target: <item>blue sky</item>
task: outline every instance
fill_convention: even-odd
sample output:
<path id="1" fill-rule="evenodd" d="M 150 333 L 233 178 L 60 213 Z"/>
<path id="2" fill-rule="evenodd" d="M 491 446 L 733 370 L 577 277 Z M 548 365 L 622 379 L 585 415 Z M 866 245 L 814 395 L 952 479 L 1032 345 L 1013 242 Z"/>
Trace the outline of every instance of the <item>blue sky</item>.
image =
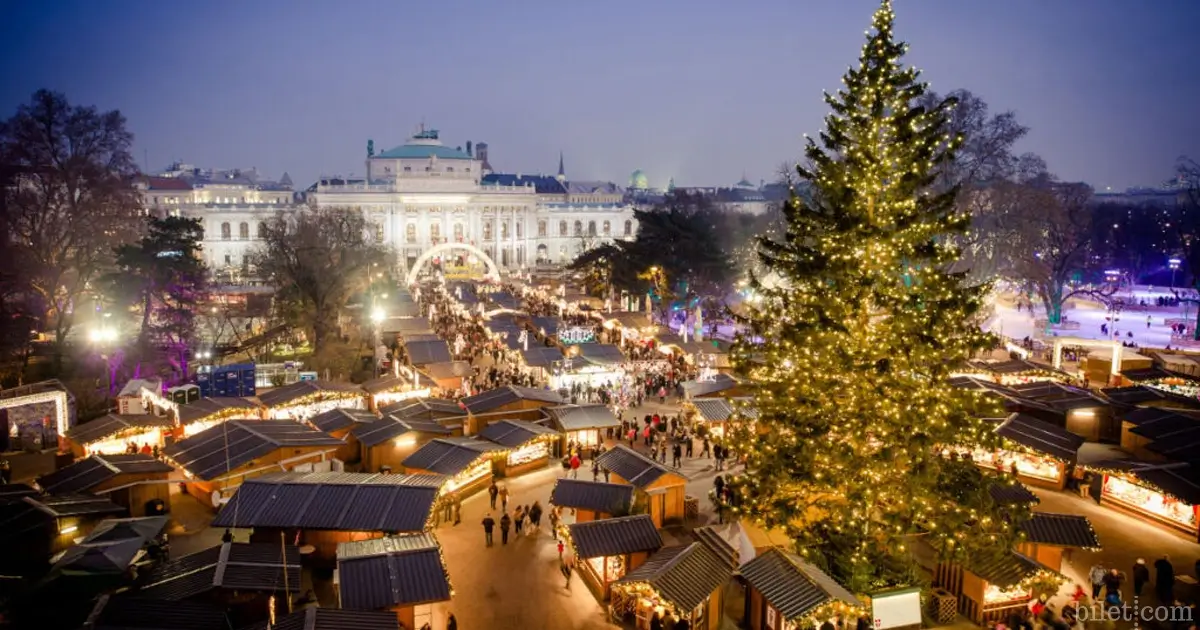
<path id="1" fill-rule="evenodd" d="M 212 0 L 202 1 L 61 0 L 5 3 L 0 62 L 0 111 L 7 115 L 41 86 L 64 91 L 72 101 L 122 110 L 136 136 L 136 158 L 158 169 L 176 158 L 207 167 L 257 167 L 270 176 L 289 171 L 298 186 L 307 186 L 318 174 L 361 174 L 368 138 L 381 150 L 402 143 L 423 120 L 452 145 L 487 141 L 496 169 L 523 173 L 554 172 L 561 149 L 572 178 L 626 181 L 632 169 L 644 169 L 653 185 L 728 185 L 742 177 L 771 180 L 780 163 L 799 157 L 802 133 L 816 133 L 826 112 L 820 90 L 836 88 L 842 71 L 856 59 L 875 4 L 873 0 L 759 0 L 743 3 L 691 0 L 580 2 L 421 2 L 397 0 Z M 923 70 L 936 91 L 970 88 L 997 110 L 1013 109 L 1032 130 L 1020 149 L 1040 153 L 1061 178 L 1120 188 L 1164 181 L 1181 153 L 1200 157 L 1200 94 L 1194 26 L 1200 19 L 1200 3 L 1193 0 L 1010 0 L 1006 1 L 896 0 L 897 34 L 913 47 L 907 61 Z"/>

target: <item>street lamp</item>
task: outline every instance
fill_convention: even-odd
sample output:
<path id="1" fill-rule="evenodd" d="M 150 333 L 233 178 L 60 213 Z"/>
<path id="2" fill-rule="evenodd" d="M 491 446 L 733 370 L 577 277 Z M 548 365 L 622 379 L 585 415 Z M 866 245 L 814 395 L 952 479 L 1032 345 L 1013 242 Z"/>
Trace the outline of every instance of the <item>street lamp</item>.
<path id="1" fill-rule="evenodd" d="M 1182 262 L 1179 258 L 1172 258 L 1168 260 L 1169 267 L 1172 271 L 1171 278 L 1171 282 L 1170 286 L 1172 290 L 1174 289 L 1175 275 L 1176 271 L 1179 269 Z"/>
<path id="2" fill-rule="evenodd" d="M 382 308 L 377 308 L 373 310 L 371 315 L 371 319 L 374 323 L 378 324 L 382 322 L 386 317 L 386 315 Z"/>
<path id="3" fill-rule="evenodd" d="M 111 394 L 113 389 L 113 376 L 110 355 L 107 351 L 106 347 L 117 339 L 117 331 L 113 328 L 106 326 L 92 329 L 89 333 L 89 340 L 99 347 L 101 359 L 105 361 L 105 368 L 108 384 L 107 394 Z"/>

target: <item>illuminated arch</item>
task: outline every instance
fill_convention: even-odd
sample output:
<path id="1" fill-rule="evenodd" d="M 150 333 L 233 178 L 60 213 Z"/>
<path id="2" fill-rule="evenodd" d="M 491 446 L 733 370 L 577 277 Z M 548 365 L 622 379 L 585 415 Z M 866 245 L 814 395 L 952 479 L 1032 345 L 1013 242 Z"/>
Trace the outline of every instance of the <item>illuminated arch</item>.
<path id="1" fill-rule="evenodd" d="M 431 248 L 420 255 L 414 264 L 409 270 L 406 279 L 406 285 L 410 286 L 416 283 L 419 272 L 432 258 L 442 253 L 457 250 L 465 250 L 483 261 L 488 269 L 485 278 L 499 281 L 500 276 L 498 267 L 488 255 L 476 246 L 465 243 L 442 243 Z"/>

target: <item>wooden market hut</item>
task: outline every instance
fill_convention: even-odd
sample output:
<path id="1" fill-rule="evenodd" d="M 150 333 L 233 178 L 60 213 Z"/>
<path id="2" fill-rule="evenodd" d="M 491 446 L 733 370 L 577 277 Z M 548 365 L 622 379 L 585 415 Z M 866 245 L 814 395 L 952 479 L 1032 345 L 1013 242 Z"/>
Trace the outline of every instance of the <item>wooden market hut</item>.
<path id="1" fill-rule="evenodd" d="M 184 485 L 187 492 L 205 504 L 217 508 L 246 480 L 264 474 L 285 470 L 329 468 L 332 456 L 344 443 L 340 440 L 306 425 L 288 420 L 234 420 L 211 428 L 167 447 L 162 453 L 186 474 Z"/>
<path id="2" fill-rule="evenodd" d="M 138 597 L 168 601 L 210 604 L 225 607 L 236 628 L 269 619 L 272 596 L 278 594 L 289 599 L 302 590 L 301 573 L 301 555 L 298 547 L 282 545 L 277 536 L 274 541 L 243 543 L 229 542 L 171 560 L 157 567 L 147 575 L 136 593 Z"/>
<path id="3" fill-rule="evenodd" d="M 632 510 L 634 497 L 634 488 L 629 485 L 563 478 L 557 479 L 550 496 L 550 503 L 558 507 L 575 510 L 575 522 L 580 523 L 629 515 Z"/>
<path id="4" fill-rule="evenodd" d="M 723 398 L 695 398 L 684 404 L 684 412 L 694 412 L 694 420 L 706 427 L 709 435 L 719 437 L 724 435 L 728 421 L 734 418 L 736 414 L 734 407 L 729 401 Z"/>
<path id="5" fill-rule="evenodd" d="M 1065 429 L 1092 442 L 1118 442 L 1120 438 L 1120 422 L 1114 417 L 1111 405 L 1104 399 L 1086 390 L 1055 382 L 1043 381 L 1016 385 L 1009 388 L 1021 398 L 1049 407 L 1057 412 L 1065 415 Z M 1037 416 L 1036 412 L 1030 414 Z"/>
<path id="6" fill-rule="evenodd" d="M 1087 468 L 1102 475 L 1099 498 L 1100 504 L 1132 515 L 1144 521 L 1183 535 L 1193 541 L 1200 541 L 1200 475 L 1200 467 L 1190 462 L 1177 461 L 1146 462 L 1131 460 L 1110 460 L 1089 464 Z"/>
<path id="7" fill-rule="evenodd" d="M 561 441 L 562 434 L 555 429 L 526 421 L 505 419 L 494 422 L 485 427 L 479 432 L 478 437 L 497 444 L 507 449 L 505 455 L 494 460 L 496 474 L 502 477 L 510 478 L 532 471 L 543 469 L 548 465 L 552 451 L 552 447 Z"/>
<path id="8" fill-rule="evenodd" d="M 1061 427 L 1047 423 L 1027 414 L 1015 413 L 1000 422 L 995 432 L 1003 438 L 1002 447 L 995 451 L 976 450 L 972 455 L 974 463 L 986 470 L 1016 471 L 1018 480 L 1031 485 L 1062 490 L 1077 460 L 1079 450 L 1085 442 L 1083 438 Z"/>
<path id="9" fill-rule="evenodd" d="M 258 398 L 266 408 L 266 418 L 303 420 L 332 408 L 366 408 L 365 394 L 357 385 L 318 380 L 316 381 L 301 381 L 259 394 Z"/>
<path id="10" fill-rule="evenodd" d="M 180 404 L 175 407 L 177 422 L 181 429 L 175 437 L 185 437 L 190 436 L 229 420 L 249 420 L 262 419 L 264 415 L 264 407 L 251 399 L 234 397 L 216 397 L 212 398 L 202 398 L 186 404 Z"/>
<path id="11" fill-rule="evenodd" d="M 401 462 L 403 467 L 408 474 L 428 473 L 445 476 L 447 482 L 441 487 L 444 494 L 454 493 L 462 499 L 490 485 L 495 473 L 494 459 L 507 453 L 508 449 L 493 442 L 467 437 L 445 437 L 432 439 Z"/>
<path id="12" fill-rule="evenodd" d="M 632 610 L 636 630 L 650 630 L 652 615 L 657 612 L 661 617 L 668 612 L 676 619 L 688 620 L 691 628 L 698 630 L 718 630 L 723 620 L 724 588 L 733 575 L 733 567 L 701 542 L 693 542 L 686 545 L 663 547 L 652 555 L 640 566 L 628 572 L 613 584 L 612 592 L 613 608 L 619 610 Z"/>
<path id="13" fill-rule="evenodd" d="M 384 417 L 391 416 L 400 420 L 417 420 L 434 421 L 456 430 L 458 434 L 462 433 L 461 420 L 465 419 L 468 413 L 466 407 L 457 401 L 439 398 L 422 398 L 387 405 L 379 410 Z"/>
<path id="14" fill-rule="evenodd" d="M 353 431 L 356 427 L 373 424 L 381 419 L 374 413 L 366 410 L 337 408 L 322 413 L 309 419 L 307 423 L 320 431 L 340 440 L 344 443 L 332 456 L 345 463 L 358 462 L 361 450 Z"/>
<path id="15" fill-rule="evenodd" d="M 985 377 L 994 382 L 1004 385 L 1012 385 L 1045 381 L 1064 382 L 1070 380 L 1070 375 L 1047 364 L 1029 360 L 1016 358 L 998 361 L 986 360 L 977 360 L 969 361 L 963 371 Z"/>
<path id="16" fill-rule="evenodd" d="M 290 614 L 277 613 L 276 623 L 263 622 L 240 629 L 243 630 L 345 630 L 349 629 L 360 630 L 403 630 L 396 615 L 389 611 L 368 611 L 313 607 L 309 607 Z"/>
<path id="17" fill-rule="evenodd" d="M 463 379 L 472 377 L 475 370 L 470 363 L 463 361 L 450 361 L 448 362 L 434 363 L 423 366 L 421 370 L 436 386 L 442 390 L 451 392 L 461 390 Z"/>
<path id="18" fill-rule="evenodd" d="M 215 518 L 211 526 L 221 528 L 254 528 L 251 540 L 278 543 L 282 534 L 285 540 L 313 546 L 311 556 L 318 562 L 330 565 L 336 560 L 338 543 L 371 539 L 401 533 L 420 533 L 431 527 L 439 490 L 445 479 L 439 476 L 356 473 L 276 473 L 247 481 Z"/>
<path id="19" fill-rule="evenodd" d="M 1200 441 L 1200 412 L 1178 409 L 1147 407 L 1136 407 L 1128 410 L 1118 411 L 1117 416 L 1122 423 L 1121 448 L 1137 458 L 1149 461 L 1165 461 L 1169 458 L 1160 452 L 1172 447 L 1187 446 Z"/>
<path id="20" fill-rule="evenodd" d="M 683 521 L 685 514 L 685 499 L 687 478 L 680 473 L 631 449 L 623 444 L 618 444 L 598 457 L 596 461 L 601 467 L 611 472 L 611 481 L 632 485 L 636 490 L 634 505 L 637 512 L 637 506 L 644 505 L 653 523 L 658 527 Z"/>
<path id="21" fill-rule="evenodd" d="M 1082 549 L 1090 551 L 1099 551 L 1101 547 L 1099 539 L 1090 522 L 1086 517 L 1078 515 L 1034 512 L 1029 519 L 1021 523 L 1020 528 L 1023 535 L 1023 541 L 1017 544 L 1016 550 L 1023 555 L 1036 561 L 1054 571 L 1062 572 L 1065 556 L 1072 549 Z"/>
<path id="22" fill-rule="evenodd" d="M 555 369 L 564 359 L 562 349 L 556 346 L 552 347 L 536 346 L 531 345 L 527 351 L 523 349 L 519 352 L 523 366 L 532 371 L 542 381 L 548 381 Z"/>
<path id="23" fill-rule="evenodd" d="M 410 365 L 421 367 L 436 363 L 451 362 L 453 358 L 448 343 L 440 338 L 415 340 L 406 338 L 404 349 Z"/>
<path id="24" fill-rule="evenodd" d="M 1200 400 L 1195 398 L 1164 390 L 1139 384 L 1129 386 L 1108 388 L 1100 390 L 1101 395 L 1119 409 L 1131 407 L 1169 408 L 1184 410 L 1195 410 L 1200 409 Z"/>
<path id="25" fill-rule="evenodd" d="M 95 580 L 105 587 L 113 587 L 112 578 L 116 577 L 120 581 L 134 563 L 142 558 L 152 545 L 156 545 L 169 520 L 166 515 L 134 518 L 106 519 L 102 521 L 81 541 L 67 549 L 56 561 L 51 569 L 51 577 L 56 578 L 69 578 L 67 588 L 73 588 L 77 597 L 99 585 L 90 582 Z"/>
<path id="26" fill-rule="evenodd" d="M 133 517 L 154 516 L 166 513 L 169 508 L 169 476 L 174 470 L 170 465 L 149 455 L 135 454 L 118 455 L 97 455 L 78 461 L 47 475 L 38 478 L 37 485 L 51 495 L 64 495 L 84 493 L 105 497 L 128 511 Z"/>
<path id="27" fill-rule="evenodd" d="M 508 385 L 487 391 L 462 399 L 462 403 L 466 408 L 469 420 L 463 434 L 470 435 L 477 433 L 492 420 L 503 418 L 536 421 L 543 417 L 542 408 L 561 405 L 564 401 L 557 392 L 544 389 Z"/>
<path id="28" fill-rule="evenodd" d="M 606 433 L 610 429 L 617 430 L 622 424 L 609 406 L 602 404 L 586 404 L 584 405 L 567 405 L 543 408 L 542 412 L 548 417 L 552 426 L 563 434 L 557 451 L 560 455 L 568 452 L 567 445 L 572 444 L 581 449 L 591 448 L 603 445 Z"/>
<path id="29" fill-rule="evenodd" d="M 739 572 L 747 585 L 747 593 L 744 624 L 750 630 L 781 630 L 787 626 L 798 628 L 830 620 L 838 607 L 863 608 L 862 602 L 823 571 L 793 554 L 772 546 L 741 566 Z"/>
<path id="30" fill-rule="evenodd" d="M 947 591 L 958 599 L 958 612 L 974 623 L 985 627 L 992 623 L 1006 620 L 1010 614 L 1027 606 L 1034 595 L 1034 582 L 1041 580 L 1050 580 L 1061 577 L 1058 573 L 1034 559 L 1017 552 L 1013 551 L 997 558 L 978 561 L 966 566 L 946 561 L 937 565 L 934 575 L 934 585 Z"/>
<path id="31" fill-rule="evenodd" d="M 341 608 L 356 610 L 390 610 L 405 628 L 417 628 L 427 623 L 434 625 L 433 604 L 451 600 L 452 589 L 439 544 L 430 533 L 386 537 L 360 541 L 339 543 L 337 550 L 337 592 Z"/>
<path id="32" fill-rule="evenodd" d="M 90 495 L 37 495 L 0 502 L 0 542 L 6 551 L 0 558 L 0 569 L 7 575 L 39 575 L 48 567 L 51 556 L 75 544 L 75 540 L 85 538 L 103 519 L 126 516 L 126 509 L 107 499 Z"/>
<path id="33" fill-rule="evenodd" d="M 399 374 L 387 374 L 364 382 L 360 387 L 365 392 L 367 399 L 367 409 L 377 411 L 386 406 L 400 403 L 417 398 L 427 397 L 439 386 L 433 379 L 415 368 L 406 367 L 399 370 Z"/>
<path id="34" fill-rule="evenodd" d="M 569 545 L 578 561 L 577 569 L 594 594 L 602 601 L 609 599 L 612 584 L 645 563 L 650 554 L 662 548 L 663 543 L 657 528 L 648 515 L 642 514 L 571 524 L 566 527 Z"/>
<path id="35" fill-rule="evenodd" d="M 699 398 L 728 397 L 737 397 L 746 396 L 749 392 L 745 391 L 743 382 L 730 375 L 723 373 L 717 373 L 709 380 L 697 380 L 687 381 L 682 384 L 686 400 L 690 400 Z"/>
<path id="36" fill-rule="evenodd" d="M 175 423 L 171 418 L 149 414 L 136 414 L 130 415 L 108 414 L 85 423 L 70 428 L 63 437 L 73 457 L 80 458 L 93 454 L 117 454 L 127 452 L 129 443 L 135 443 L 139 449 L 145 445 L 162 447 L 166 442 L 165 438 L 172 430 Z"/>
<path id="37" fill-rule="evenodd" d="M 356 459 L 364 472 L 399 471 L 403 469 L 402 462 L 424 445 L 435 438 L 452 436 L 453 431 L 431 420 L 413 418 L 401 419 L 393 415 L 389 415 L 373 423 L 357 425 L 348 437 L 360 450 Z"/>

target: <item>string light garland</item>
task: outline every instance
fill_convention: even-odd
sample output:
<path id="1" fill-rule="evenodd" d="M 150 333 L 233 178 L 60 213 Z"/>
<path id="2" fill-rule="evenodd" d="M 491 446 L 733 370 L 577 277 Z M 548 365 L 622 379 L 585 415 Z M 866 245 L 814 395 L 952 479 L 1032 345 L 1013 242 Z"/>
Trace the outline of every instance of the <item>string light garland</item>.
<path id="1" fill-rule="evenodd" d="M 987 480 L 973 463 L 940 457 L 941 445 L 993 448 L 996 438 L 980 418 L 995 403 L 948 383 L 953 369 L 995 342 L 974 324 L 990 287 L 968 287 L 964 273 L 949 271 L 961 254 L 953 238 L 966 232 L 970 217 L 955 208 L 956 189 L 943 192 L 931 189 L 940 167 L 950 162 L 964 139 L 947 131 L 953 98 L 927 109 L 917 104 L 928 90 L 917 70 L 900 63 L 907 46 L 894 40 L 891 0 L 884 0 L 875 14 L 858 66 L 847 70 L 841 90 L 824 96 L 831 110 L 822 133 L 805 141 L 809 167 L 797 166 L 798 176 L 811 184 L 811 202 L 794 193 L 783 209 L 786 226 L 779 236 L 760 239 L 758 254 L 763 267 L 783 280 L 770 286 L 753 276 L 749 286 L 758 298 L 740 318 L 747 329 L 730 354 L 737 372 L 752 382 L 758 419 L 730 428 L 732 447 L 745 457 L 747 473 L 731 479 L 732 512 L 762 525 L 786 528 L 800 554 L 856 594 L 919 582 L 920 572 L 907 547 L 918 534 L 946 560 L 979 559 L 1009 552 L 1016 537 L 1014 519 L 991 500 Z"/>

